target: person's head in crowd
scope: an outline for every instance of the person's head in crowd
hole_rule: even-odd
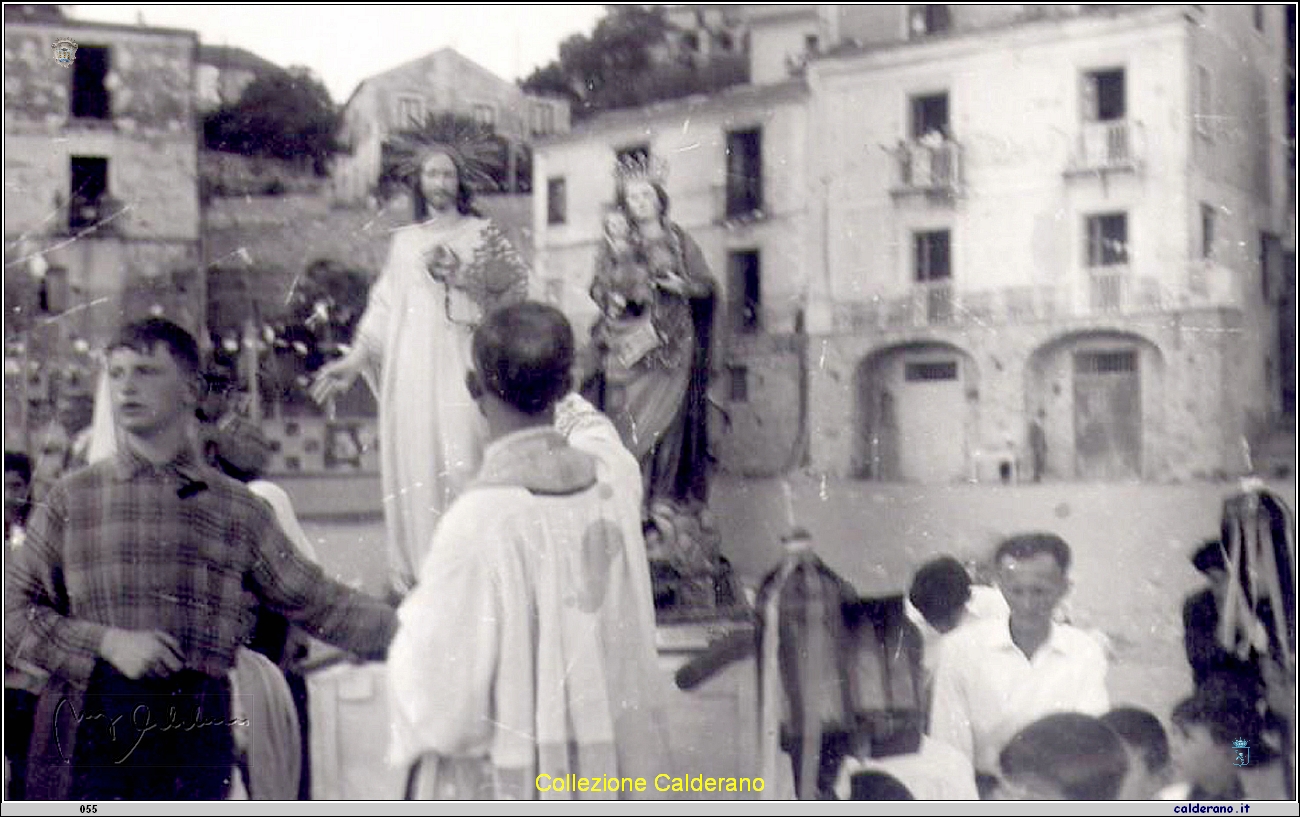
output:
[[[33,468],[32,481],[35,498],[39,498],[42,491],[60,478],[68,468],[71,458],[71,440],[69,434],[59,422],[52,422],[39,429],[32,442],[33,460]]]
[[[529,301],[503,307],[489,314],[474,332],[472,347],[474,369],[467,374],[467,386],[488,421],[494,436],[515,428],[552,423],[554,405],[571,389],[575,342],[574,333],[564,314],[550,305]]]
[[[1008,603],[1012,626],[1045,629],[1050,627],[1054,610],[1069,590],[1068,572],[1071,561],[1070,547],[1062,538],[1054,534],[1042,532],[1013,535],[998,545],[995,555],[998,585]]]
[[[108,376],[115,421],[120,429],[141,440],[156,440],[181,432],[194,417],[201,389],[199,373],[200,359],[197,343],[191,334],[178,325],[163,318],[154,317],[126,324],[108,346]]]
[[[855,773],[851,779],[851,800],[881,801],[908,801],[916,799],[904,783],[886,772],[874,770]]]
[[[924,564],[915,574],[908,595],[910,602],[932,627],[940,633],[950,632],[960,623],[967,603],[971,597],[971,580],[964,566],[952,556],[940,556]]]
[[[1263,719],[1247,698],[1239,695],[1228,685],[1199,688],[1193,695],[1180,701],[1171,712],[1171,756],[1174,768],[1179,777],[1201,791],[1210,794],[1227,793],[1237,779],[1236,755],[1233,750],[1235,741],[1244,739],[1252,754],[1251,763],[1260,763],[1266,759],[1261,742]]]
[[[56,419],[70,435],[75,435],[89,427],[93,419],[94,409],[94,400],[93,395],[76,389],[68,388],[60,392],[55,403]]]
[[[24,526],[31,509],[30,493],[33,471],[31,459],[23,452],[5,451],[4,467],[5,530],[7,534],[13,526]]]
[[[200,432],[201,445],[205,460],[211,465],[236,480],[247,483],[260,478],[271,458],[272,450],[270,442],[253,422],[234,416],[219,424],[204,424]]]
[[[1129,765],[1122,740],[1113,730],[1098,718],[1079,713],[1057,713],[1043,717],[1022,729],[1004,747],[999,758],[1002,774],[1002,781],[998,792],[1001,799],[1083,800],[1114,800],[1119,796]]]
[[[1228,576],[1225,555],[1221,542],[1217,537],[1201,543],[1191,555],[1190,560],[1197,571],[1204,575],[1216,597],[1221,596],[1227,585]]]
[[[1128,800],[1145,800],[1156,799],[1159,792],[1170,782],[1171,766],[1169,741],[1164,728],[1160,721],[1153,713],[1141,708],[1129,706],[1113,708],[1100,719],[1123,740],[1129,764],[1129,770],[1122,787],[1119,799]]]
[[[230,361],[214,354],[201,373],[202,389],[197,414],[200,421],[213,422],[224,416],[232,406],[238,386],[237,367]]]

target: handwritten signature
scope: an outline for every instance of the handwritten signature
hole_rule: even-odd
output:
[[[161,733],[176,731],[192,732],[199,729],[215,727],[248,726],[248,719],[244,717],[234,717],[227,719],[207,719],[203,717],[201,706],[196,707],[193,718],[183,720],[174,705],[168,708],[166,723],[154,722],[152,709],[147,704],[140,704],[132,711],[126,727],[134,730],[134,740],[124,755],[114,765],[119,765],[125,762],[139,747],[147,734],[154,731]],[[72,702],[65,698],[60,700],[55,712],[55,741],[61,758],[66,762],[71,758],[65,753],[59,727],[60,717],[66,707],[78,727],[85,722],[103,722],[108,724],[110,740],[117,743],[118,726],[127,716],[123,714],[112,716],[105,712],[93,713],[84,711],[78,712]],[[129,739],[129,735],[124,735],[124,740]]]

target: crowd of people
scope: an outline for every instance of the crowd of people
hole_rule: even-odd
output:
[[[917,752],[883,757],[847,757],[841,766],[835,794],[872,799],[901,785],[915,799],[1169,800],[1292,799],[1294,766],[1289,731],[1294,729],[1295,686],[1267,655],[1238,658],[1217,641],[1215,599],[1222,601],[1226,558],[1219,540],[1203,543],[1190,557],[1212,584],[1185,601],[1187,656],[1195,681],[1193,691],[1162,718],[1141,707],[1113,704],[1107,691],[1108,649],[1100,634],[1076,628],[1059,611],[1069,587],[1070,548],[1055,534],[1033,533],[1003,539],[993,556],[994,587],[974,582],[967,567],[951,556],[939,556],[917,569],[909,591],[910,613],[924,636],[928,707],[926,736]],[[882,774],[895,782],[883,786]]]
[[[333,581],[322,569],[284,491],[262,477],[267,450],[257,431],[224,400],[229,383],[205,363],[193,335],[161,317],[126,324],[105,350],[112,438],[29,500],[38,468],[23,454],[6,454],[5,730],[10,799],[288,799],[304,795],[306,712],[301,659],[318,642],[387,666],[391,729],[388,762],[408,772],[408,798],[523,799],[540,797],[536,779],[652,777],[673,767],[665,716],[669,681],[659,667],[647,540],[664,516],[706,517],[708,460],[705,420],[715,283],[696,243],[667,217],[669,200],[647,164],[621,169],[591,292],[601,312],[590,338],[579,337],[560,310],[529,299],[529,270],[496,227],[476,210],[454,145],[421,153],[411,171],[416,223],[397,232],[350,351],[318,372],[313,395],[326,404],[362,375],[378,395],[389,587],[380,599]],[[1049,533],[1008,536],[991,557],[989,585],[951,556],[918,567],[906,602],[916,637],[923,735],[900,752],[854,741],[817,794],[844,799],[1280,799],[1294,716],[1294,682],[1267,657],[1232,655],[1216,637],[1226,566],[1219,543],[1206,544],[1193,559],[1211,584],[1183,612],[1196,691],[1165,715],[1111,704],[1105,639],[1072,625],[1063,610],[1072,556],[1068,543]],[[1253,754],[1246,764],[1229,751],[1241,740]]]

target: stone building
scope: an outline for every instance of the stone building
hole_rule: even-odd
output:
[[[1184,478],[1243,470],[1242,444],[1283,410],[1278,304],[1287,256],[1286,100],[1275,88],[1282,78],[1285,21],[1279,6],[972,7],[955,6],[928,21],[940,30],[905,28],[907,39],[849,48],[809,65],[816,174],[834,178],[826,193],[826,242],[809,304],[810,345],[824,363],[812,371],[812,462],[833,473],[930,482],[1024,477],[1032,471],[1036,447],[1044,477],[1072,479]],[[900,31],[913,8],[854,9],[864,30]]]
[[[204,282],[200,269],[200,216],[197,179],[197,145],[192,93],[197,39],[193,32],[6,15],[4,35],[4,146],[5,446],[21,450],[29,446],[28,435],[53,418],[58,404],[89,399],[95,353],[123,321],[163,313],[198,333],[203,325]],[[66,66],[55,59],[56,40],[76,42],[75,56]]]
[[[80,339],[94,348],[123,321],[159,311],[198,331],[203,324],[203,281],[200,271],[200,211],[197,178],[198,139],[194,103],[196,35],[191,31],[66,21],[48,23],[5,21],[4,196],[5,278],[33,282],[31,302],[6,312],[8,334],[27,327],[37,333],[28,340],[59,344]],[[75,58],[66,66],[55,61],[54,41],[67,38],[76,42]],[[25,297],[26,289],[7,286],[7,292]]]
[[[698,238],[724,290],[731,316],[711,393],[732,421],[717,423],[713,444],[725,467],[745,473],[778,473],[796,463],[829,475],[932,483],[1031,479],[1181,479],[1242,471],[1243,445],[1293,408],[1294,207],[1288,124],[1287,18],[1281,6],[987,6],[822,5],[771,9],[747,19],[752,84],[717,95],[607,114],[539,147],[534,170],[538,263],[555,299],[583,323],[593,310],[586,296],[601,205],[613,197],[608,168],[618,151],[642,146],[670,161],[673,216]],[[725,216],[726,181],[761,167],[762,218],[736,220]]]
[[[490,127],[514,149],[534,138],[569,130],[570,116],[568,101],[530,95],[450,48],[445,48],[361,81],[343,107],[341,139],[350,151],[336,158],[332,172],[335,199],[342,202],[362,203],[375,192],[381,174],[384,145],[390,135],[431,114],[455,113]]]

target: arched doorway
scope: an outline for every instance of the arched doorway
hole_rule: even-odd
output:
[[[862,360],[855,371],[856,403],[854,473],[862,478],[940,484],[964,478],[969,473],[969,443],[976,431],[978,400],[978,371],[971,356],[949,343],[925,342],[899,345],[876,351]]]
[[[1115,331],[1071,333],[1046,343],[1031,356],[1026,373],[1026,423],[1040,423],[1043,466],[1047,476],[1093,480],[1137,479],[1149,475],[1154,466],[1149,432],[1157,426],[1164,358],[1153,342],[1133,333]]]

